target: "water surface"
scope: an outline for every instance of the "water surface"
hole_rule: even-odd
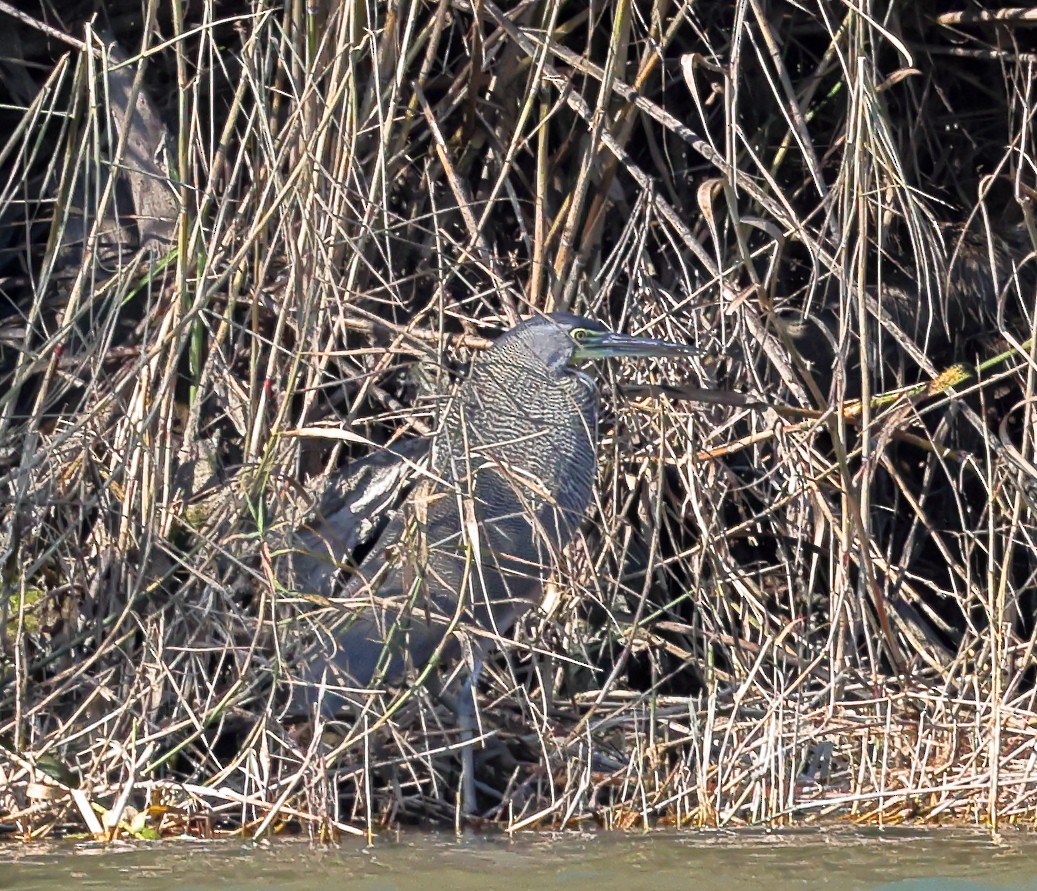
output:
[[[269,843],[170,841],[145,845],[103,847],[94,844],[0,845],[0,888],[24,891],[100,887],[121,891],[237,889],[251,891],[341,888],[381,891],[441,889],[504,891],[562,889],[580,891],[679,889],[840,889],[870,891],[981,891],[988,889],[1037,889],[1037,835],[1013,831],[1003,835],[998,843],[980,832],[940,829],[936,830],[749,831],[630,834],[617,833],[456,837],[444,834],[416,833],[378,838],[372,847],[352,840],[330,849],[280,839]]]

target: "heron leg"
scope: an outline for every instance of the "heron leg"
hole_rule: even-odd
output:
[[[477,690],[478,681],[483,665],[482,656],[475,656],[465,679],[461,686],[457,711],[462,747],[461,751],[462,771],[462,804],[466,816],[475,816],[477,812],[474,740],[478,729]]]

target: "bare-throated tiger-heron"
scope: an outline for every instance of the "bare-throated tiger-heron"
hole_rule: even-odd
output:
[[[474,361],[467,378],[451,398],[432,437],[428,467],[344,590],[341,624],[304,656],[295,703],[311,709],[323,688],[324,714],[332,714],[370,689],[398,686],[434,658],[457,656],[462,635],[472,643],[478,657],[544,596],[546,580],[562,549],[571,541],[589,508],[597,472],[598,393],[594,380],[579,368],[585,362],[612,357],[678,357],[698,354],[690,345],[614,333],[596,321],[562,312],[530,318],[504,333]],[[343,562],[348,555],[331,553],[328,557]],[[310,535],[322,541],[319,525]],[[336,540],[332,529],[325,540]]]

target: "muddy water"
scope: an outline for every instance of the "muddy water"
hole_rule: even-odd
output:
[[[398,889],[468,889],[514,891],[522,889],[580,891],[680,889],[861,889],[889,891],[975,891],[979,889],[1037,889],[1037,835],[1009,831],[995,844],[988,835],[961,830],[782,832],[702,832],[634,834],[478,836],[470,837],[417,833],[378,839],[372,847],[351,841],[334,848],[312,848],[300,842],[276,841],[269,844],[174,841],[146,846],[51,845],[47,846],[0,845],[0,889],[86,889],[234,889],[251,891],[336,888],[387,891]]]

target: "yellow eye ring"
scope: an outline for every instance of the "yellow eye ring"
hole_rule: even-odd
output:
[[[578,343],[582,343],[587,337],[589,332],[584,328],[574,328],[571,333],[572,338]]]

